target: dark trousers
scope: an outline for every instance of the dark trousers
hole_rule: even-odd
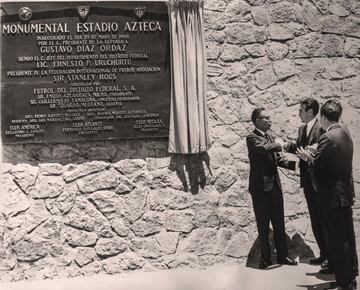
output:
[[[349,285],[354,278],[354,272],[358,267],[357,262],[356,246],[352,214],[352,210],[351,207],[337,207],[333,208],[322,208],[322,211],[324,223],[324,233],[325,241],[331,263],[334,268],[336,280],[339,286],[345,287]]]
[[[256,219],[261,251],[261,259],[267,261],[271,260],[271,251],[269,241],[269,227],[271,222],[273,228],[275,244],[277,255],[277,259],[280,260],[288,256],[286,241],[285,225],[284,220],[284,209],[282,192],[278,189],[275,189],[270,192],[254,192],[252,195],[253,206]]]
[[[323,219],[321,212],[321,208],[317,205],[316,196],[316,192],[312,189],[305,189],[304,187],[305,197],[306,199],[309,212],[312,230],[316,241],[320,251],[320,256],[323,257],[327,258],[328,256],[326,248],[324,235],[323,228],[323,223],[325,223],[321,220]]]

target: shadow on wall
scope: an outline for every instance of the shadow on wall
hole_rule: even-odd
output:
[[[299,257],[299,262],[307,263],[309,259],[314,257],[314,253],[310,247],[308,246],[300,235],[300,234],[296,233],[291,239],[288,235],[287,238],[286,236],[289,255],[289,257],[294,258]],[[260,259],[260,243],[258,237],[254,243],[250,250],[247,258],[246,265],[248,267],[254,268],[258,268],[258,266]],[[276,261],[276,255],[273,234],[272,230],[270,230],[269,240],[270,242],[272,261]]]
[[[172,154],[170,164],[170,170],[175,171],[183,186],[183,191],[189,191],[189,183],[190,185],[190,190],[192,194],[197,194],[200,188],[203,189],[207,183],[204,165],[205,164],[211,176],[212,175],[210,167],[210,158],[207,152],[196,154]],[[187,176],[188,175],[189,182],[188,183]]]
[[[139,139],[117,140],[95,141],[78,142],[58,144],[15,144],[7,145],[3,144],[1,152],[2,162],[16,164],[21,163],[25,163],[33,165],[37,165],[41,163],[59,163],[63,165],[70,163],[82,163],[95,160],[109,162],[111,163],[126,159],[139,159],[169,157],[168,148],[168,138],[159,138],[157,139]]]

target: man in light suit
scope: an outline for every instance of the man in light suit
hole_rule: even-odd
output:
[[[338,123],[342,112],[342,108],[339,102],[335,100],[329,100],[322,107],[320,113],[320,123],[326,132],[320,137],[318,148],[314,159],[302,149],[299,155],[301,158],[308,161],[313,164],[318,187],[317,198],[318,203],[321,208],[324,224],[324,232],[329,258],[331,258],[335,272],[336,287],[327,289],[347,290],[351,290],[356,288],[355,276],[357,275],[358,267],[352,212],[354,189],[352,174],[353,142],[349,133]]]
[[[261,260],[259,266],[260,270],[272,265],[270,245],[269,244],[269,228],[271,220],[273,229],[277,256],[277,263],[296,266],[297,262],[289,258],[287,249],[284,216],[284,209],[282,191],[281,185],[277,168],[278,165],[288,168],[295,169],[294,162],[285,161],[278,153],[282,150],[282,145],[276,142],[272,136],[267,133],[271,126],[271,122],[269,114],[262,108],[255,108],[251,117],[256,129],[246,137],[250,164],[249,189],[252,198],[259,236],[261,251]]]
[[[299,168],[300,166],[300,185],[303,189],[307,203],[311,222],[312,230],[320,251],[320,256],[309,260],[311,264],[320,264],[326,261],[327,257],[324,237],[323,234],[321,213],[316,201],[317,200],[316,185],[312,166],[309,166],[304,160],[300,159]],[[285,150],[291,153],[296,153],[298,148],[314,147],[315,148],[318,144],[320,137],[324,132],[319,121],[316,117],[319,110],[319,103],[313,98],[306,98],[300,102],[299,115],[301,120],[304,124],[298,129],[298,137],[296,143],[289,143],[285,148]],[[332,269],[326,269],[329,273]],[[320,270],[325,272],[326,270]]]

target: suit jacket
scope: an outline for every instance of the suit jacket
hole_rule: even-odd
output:
[[[270,135],[269,136],[270,140],[267,140],[259,131],[255,130],[246,137],[247,142],[248,152],[250,164],[249,191],[252,195],[257,192],[271,191],[276,184],[281,191],[281,185],[277,167],[279,166],[295,170],[295,162],[289,161],[281,157],[279,153],[282,149],[281,145],[274,142],[274,138]]]
[[[319,205],[323,207],[329,207],[350,206],[353,204],[354,186],[352,175],[353,143],[351,136],[338,123],[320,137],[319,143],[314,161],[314,169],[318,185],[318,196],[317,196]]]
[[[325,131],[321,126],[320,121],[316,120],[312,128],[306,141],[304,142],[303,137],[305,124],[299,127],[298,133],[298,137],[296,143],[292,143],[289,145],[288,152],[295,153],[297,149],[302,146],[304,149],[308,145],[313,145],[319,142],[320,137]],[[300,159],[299,168],[300,166],[300,185],[304,190],[305,194],[309,193],[317,189],[317,187],[312,166],[308,166],[307,162]]]

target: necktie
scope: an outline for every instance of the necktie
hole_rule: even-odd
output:
[[[269,136],[266,132],[264,136],[267,140],[267,141],[271,142],[270,136]]]
[[[304,147],[309,144],[306,143],[308,143],[307,132],[307,124],[304,125],[306,126],[304,126],[301,138],[301,143],[300,145]]]

